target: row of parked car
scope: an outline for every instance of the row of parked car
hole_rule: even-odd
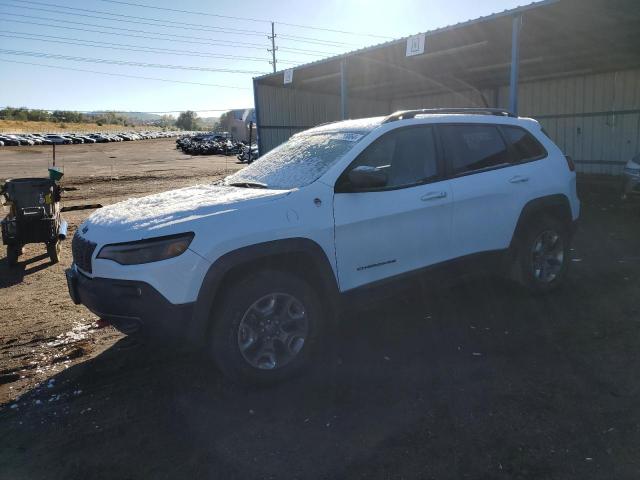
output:
[[[176,140],[176,148],[181,149],[184,153],[192,155],[236,155],[238,159],[242,162],[250,163],[258,157],[258,150],[257,145],[236,141],[232,137],[216,134],[190,134],[183,135]]]
[[[149,132],[100,133],[84,134],[65,133],[63,134],[0,134],[0,147],[5,146],[19,146],[76,144],[117,142],[150,139],[175,137],[182,132],[172,131],[161,132],[151,131]]]

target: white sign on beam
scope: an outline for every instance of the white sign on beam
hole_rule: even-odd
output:
[[[407,57],[412,56],[423,54],[425,51],[425,43],[426,37],[424,33],[407,38],[406,55]]]
[[[284,84],[291,84],[293,80],[293,69],[288,69],[284,71]]]

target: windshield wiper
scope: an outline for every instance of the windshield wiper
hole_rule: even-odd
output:
[[[230,186],[240,187],[245,188],[260,188],[265,189],[267,188],[267,184],[262,183],[258,182],[237,182],[228,184]]]

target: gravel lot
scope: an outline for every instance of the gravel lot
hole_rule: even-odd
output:
[[[470,279],[450,287],[426,285],[395,298],[348,310],[328,339],[323,355],[305,376],[267,390],[244,390],[227,382],[201,355],[157,348],[123,337],[109,328],[95,329],[91,313],[69,301],[62,272],[71,262],[66,243],[61,264],[49,267],[41,245],[30,246],[20,268],[11,271],[0,253],[0,477],[13,479],[158,478],[445,478],[566,479],[639,478],[640,467],[640,202],[620,203],[612,182],[581,181],[582,222],[575,239],[571,274],[564,289],[549,296],[534,298],[498,279]],[[102,203],[219,178],[227,170],[238,168],[233,157],[189,157],[175,151],[170,140],[58,148],[66,169],[65,186],[78,189],[68,193],[64,204]],[[0,177],[45,174],[47,148],[5,148],[0,150]],[[67,215],[71,234],[88,211]]]

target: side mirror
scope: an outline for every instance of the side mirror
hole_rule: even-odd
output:
[[[372,166],[359,166],[348,172],[349,182],[354,189],[363,189],[380,187],[384,187],[387,183],[388,179],[386,173]]]

